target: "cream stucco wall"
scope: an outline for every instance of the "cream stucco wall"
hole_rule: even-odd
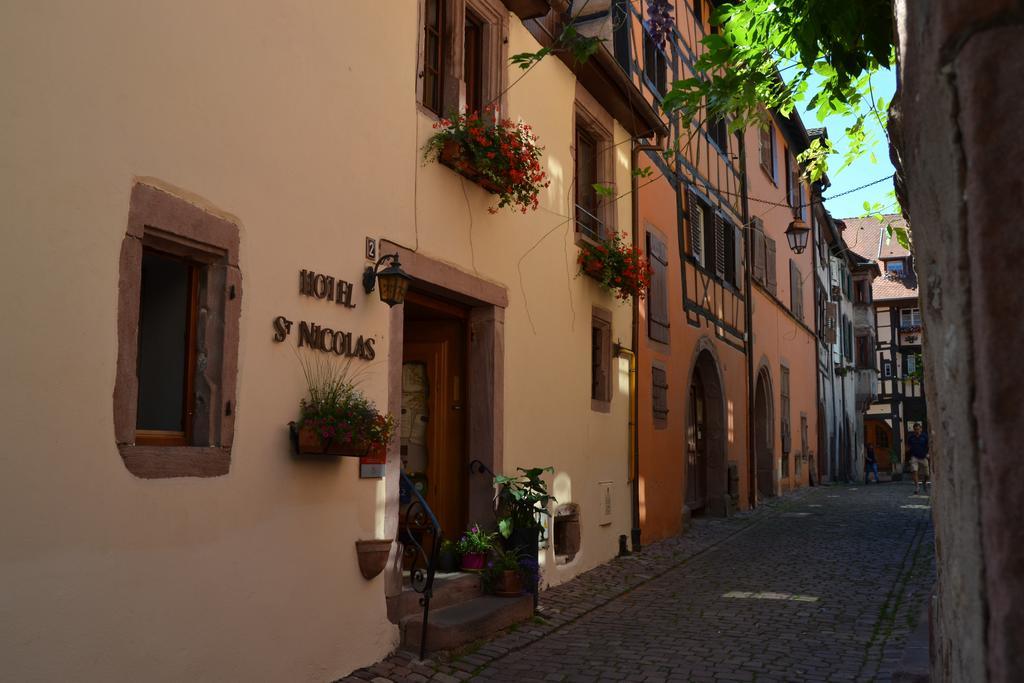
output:
[[[545,581],[556,584],[609,558],[628,523],[626,383],[621,370],[611,414],[594,413],[589,406],[589,316],[594,304],[613,310],[613,339],[629,340],[630,311],[575,273],[572,231],[566,222],[574,82],[564,65],[549,58],[508,94],[509,114],[531,121],[547,148],[546,162],[553,181],[536,214],[489,216],[487,194],[437,165],[422,167],[419,148],[432,129],[415,105],[417,22],[414,3],[107,2],[7,3],[0,9],[1,81],[5,94],[0,117],[0,197],[7,245],[0,260],[6,332],[0,339],[6,389],[0,399],[6,435],[0,484],[0,642],[3,676],[12,680],[329,680],[386,655],[398,642],[398,631],[386,618],[382,576],[368,582],[358,572],[353,542],[384,535],[384,480],[359,480],[356,462],[314,463],[291,459],[285,429],[305,388],[288,345],[271,343],[274,316],[332,324],[377,338],[378,359],[367,366],[363,387],[379,405],[387,405],[387,308],[357,288],[353,311],[297,296],[297,270],[310,268],[356,282],[363,268],[363,236],[384,237],[507,287],[504,467],[555,465],[555,496],[582,504],[583,549],[571,565],[545,568]],[[241,227],[242,313],[235,437],[230,474],[212,479],[138,480],[125,469],[114,443],[111,393],[115,374],[118,259],[133,181],[140,177],[237,219]],[[613,481],[614,515],[611,526],[597,525],[598,481]],[[537,48],[513,16],[510,53]],[[617,186],[628,187],[628,146],[619,146]],[[618,202],[620,229],[629,226],[629,203]]]

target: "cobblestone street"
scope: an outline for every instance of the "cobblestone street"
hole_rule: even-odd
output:
[[[828,486],[798,491],[731,519],[698,519],[686,536],[651,545],[639,556],[619,559],[542,594],[540,614],[532,622],[445,659],[418,663],[402,652],[345,680],[410,681],[438,680],[517,681],[889,681],[912,631],[920,620],[934,579],[933,546],[929,500],[904,483],[868,486]]]

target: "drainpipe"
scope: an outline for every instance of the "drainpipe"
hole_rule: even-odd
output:
[[[639,337],[639,298],[634,296],[632,302],[632,346],[629,352],[631,365],[631,417],[630,454],[632,481],[632,515],[631,544],[633,552],[639,552],[642,548],[641,540],[639,478],[640,471],[639,460],[639,402],[636,393],[637,384]],[[654,145],[633,143],[631,147],[631,202],[633,227],[632,232],[632,245],[635,252],[640,252],[640,215],[638,199],[639,181],[638,177],[633,171],[638,168],[640,153],[648,151],[659,152],[664,150],[666,135],[659,132]],[[620,348],[620,352],[627,351]]]

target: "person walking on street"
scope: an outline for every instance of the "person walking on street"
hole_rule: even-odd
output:
[[[928,437],[922,430],[922,426],[919,422],[914,424],[913,431],[907,438],[907,454],[915,485],[915,494],[920,492],[920,479],[922,472],[925,479],[926,492],[930,483],[930,471],[928,451]]]
[[[876,484],[880,483],[879,476],[878,465],[872,444],[865,444],[865,486],[870,482],[870,475],[873,471]]]

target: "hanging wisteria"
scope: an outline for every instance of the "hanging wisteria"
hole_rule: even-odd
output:
[[[647,0],[647,18],[644,23],[647,30],[658,47],[663,48],[665,40],[671,35],[674,24],[672,16],[672,4],[670,0]]]

